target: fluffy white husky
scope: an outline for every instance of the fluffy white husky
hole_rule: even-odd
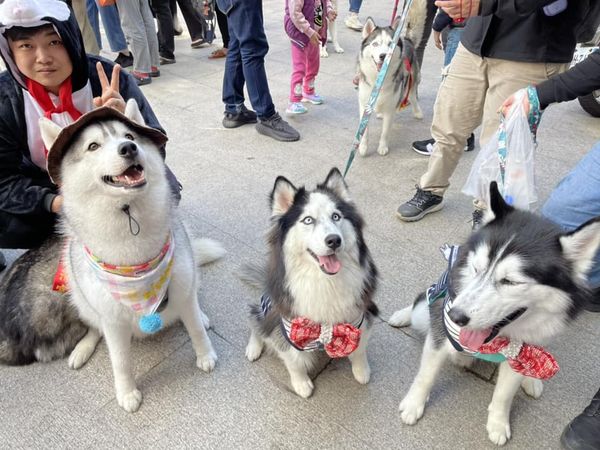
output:
[[[337,22],[340,20],[339,15],[333,22],[327,19],[328,29],[328,42],[331,41],[333,45],[335,52],[339,54],[344,53],[344,49],[340,45],[338,41],[338,33]],[[320,57],[325,58],[329,56],[326,44],[322,44],[320,51]],[[338,0],[330,0],[334,10],[339,13],[338,4]]]
[[[214,368],[217,358],[205,329],[209,321],[199,308],[197,300],[196,267],[191,243],[176,210],[165,172],[165,165],[161,147],[167,137],[143,125],[144,121],[134,100],[129,100],[124,116],[111,108],[101,108],[91,112],[63,130],[51,121],[42,118],[40,125],[44,142],[49,151],[48,163],[50,176],[60,185],[64,201],[63,211],[66,242],[63,260],[66,270],[71,299],[83,321],[91,328],[71,353],[68,364],[73,368],[79,368],[88,360],[101,336],[105,338],[112,362],[117,401],[120,406],[130,412],[137,411],[143,396],[136,386],[130,354],[132,336],[143,337],[146,331],[153,331],[180,319],[189,333],[197,358],[196,364],[202,371],[209,372]],[[217,245],[201,245],[202,260],[206,262],[222,256],[223,250]],[[150,328],[140,320],[141,316],[151,321]]]
[[[426,17],[426,0],[413,0],[408,16],[406,26],[390,61],[387,74],[375,106],[375,112],[383,118],[382,129],[377,152],[385,156],[389,150],[389,134],[397,110],[409,101],[415,118],[422,119],[423,115],[419,106],[417,88],[419,82],[420,72],[415,55],[415,49],[421,41]],[[369,99],[384,60],[390,47],[399,19],[392,26],[382,27],[377,26],[372,18],[367,18],[362,33],[363,39],[358,59],[359,79],[358,91],[359,105],[359,113],[361,117]],[[364,134],[359,147],[359,154],[365,156],[368,150],[368,128]]]
[[[586,282],[586,275],[592,264],[594,256],[600,245],[600,217],[590,221],[568,234],[551,222],[529,212],[517,210],[505,204],[495,183],[491,183],[491,220],[458,249],[448,249],[449,268],[440,281],[418,297],[413,306],[394,313],[388,322],[394,326],[412,326],[426,333],[420,368],[408,392],[400,404],[401,418],[405,424],[414,425],[422,416],[431,388],[445,360],[450,357],[463,366],[471,362],[471,356],[500,363],[497,383],[488,409],[487,432],[492,443],[503,445],[511,436],[509,417],[513,398],[520,385],[528,395],[536,398],[541,395],[543,387],[541,379],[551,378],[558,368],[552,357],[539,347],[558,335],[591,298],[593,294]]]

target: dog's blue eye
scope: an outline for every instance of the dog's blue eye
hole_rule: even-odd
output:
[[[340,214],[336,213],[333,213],[332,218],[333,221],[337,221],[341,220],[341,218]]]
[[[94,142],[90,143],[88,147],[88,151],[94,151],[98,149],[99,148],[99,144],[98,144]]]
[[[379,45],[379,43],[375,41],[372,43],[373,48],[374,47],[378,47]]]
[[[512,286],[520,284],[522,284],[523,283],[516,282],[507,278],[504,278],[500,280],[500,283],[504,285],[508,285]]]
[[[126,135],[125,133],[125,138],[129,140],[133,140],[132,141],[134,140],[134,136],[131,134],[127,133]]]
[[[314,219],[312,217],[308,216],[301,221],[301,222],[306,225],[310,225],[314,223]]]

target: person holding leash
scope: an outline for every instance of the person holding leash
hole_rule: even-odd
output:
[[[82,38],[75,17],[67,5],[59,0],[23,3],[17,0],[6,0],[0,6],[0,53],[7,68],[0,76],[0,248],[32,248],[41,245],[54,231],[57,215],[61,208],[62,198],[58,193],[58,187],[51,182],[46,169],[46,150],[42,141],[38,123],[40,117],[46,117],[63,126],[69,124],[85,113],[99,106],[110,106],[124,112],[126,99],[135,99],[148,126],[163,131],[149,104],[137,86],[134,78],[109,61],[85,53]],[[175,197],[180,198],[178,182],[169,170],[170,180]],[[28,21],[22,17],[39,17],[39,20]],[[33,10],[22,12],[23,4],[27,5]]]
[[[414,197],[397,208],[397,216],[404,221],[418,221],[426,215],[442,208],[443,195],[449,186],[449,180],[460,160],[467,139],[477,126],[482,125],[480,142],[482,146],[492,137],[498,127],[497,111],[503,100],[513,92],[529,84],[537,84],[567,69],[576,44],[577,28],[588,12],[591,4],[600,0],[564,1],[564,10],[544,8],[554,2],[550,0],[439,0],[434,3],[454,19],[469,18],[446,78],[438,90],[431,129],[431,134],[435,142],[428,164],[428,169],[420,179]]]
[[[567,230],[573,230],[589,220],[600,217],[600,140],[557,185],[542,208],[542,214]],[[596,51],[566,72],[536,86],[535,91],[539,100],[540,109],[544,109],[552,103],[572,100],[580,96],[588,94],[600,88],[600,52]],[[567,425],[561,437],[561,443],[568,450],[600,449],[600,389],[588,407]],[[595,290],[594,300],[586,307],[589,311],[600,312],[600,254],[597,255],[589,277],[590,284]],[[515,104],[516,93],[510,96],[501,106],[501,113],[506,115],[510,109],[515,106],[523,108],[525,114],[529,114],[530,106],[528,96],[524,96],[521,105]]]

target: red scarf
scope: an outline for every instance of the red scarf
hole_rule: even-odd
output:
[[[51,120],[52,113],[59,113],[68,112],[74,122],[83,114],[75,108],[72,99],[72,84],[70,76],[60,85],[59,92],[59,102],[58,106],[55,106],[50,97],[48,92],[44,86],[39,83],[28,78],[26,78],[27,89],[31,95],[37,102],[44,111],[44,116]]]

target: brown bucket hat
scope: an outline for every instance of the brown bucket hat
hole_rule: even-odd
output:
[[[117,120],[124,123],[134,131],[139,134],[149,139],[159,146],[163,158],[165,157],[163,145],[167,142],[168,138],[164,133],[156,129],[142,125],[133,121],[117,110],[110,107],[100,107],[89,112],[83,115],[76,121],[62,129],[48,152],[47,159],[47,168],[51,181],[56,184],[60,184],[60,166],[66,150],[74,137],[89,124],[112,120]]]

